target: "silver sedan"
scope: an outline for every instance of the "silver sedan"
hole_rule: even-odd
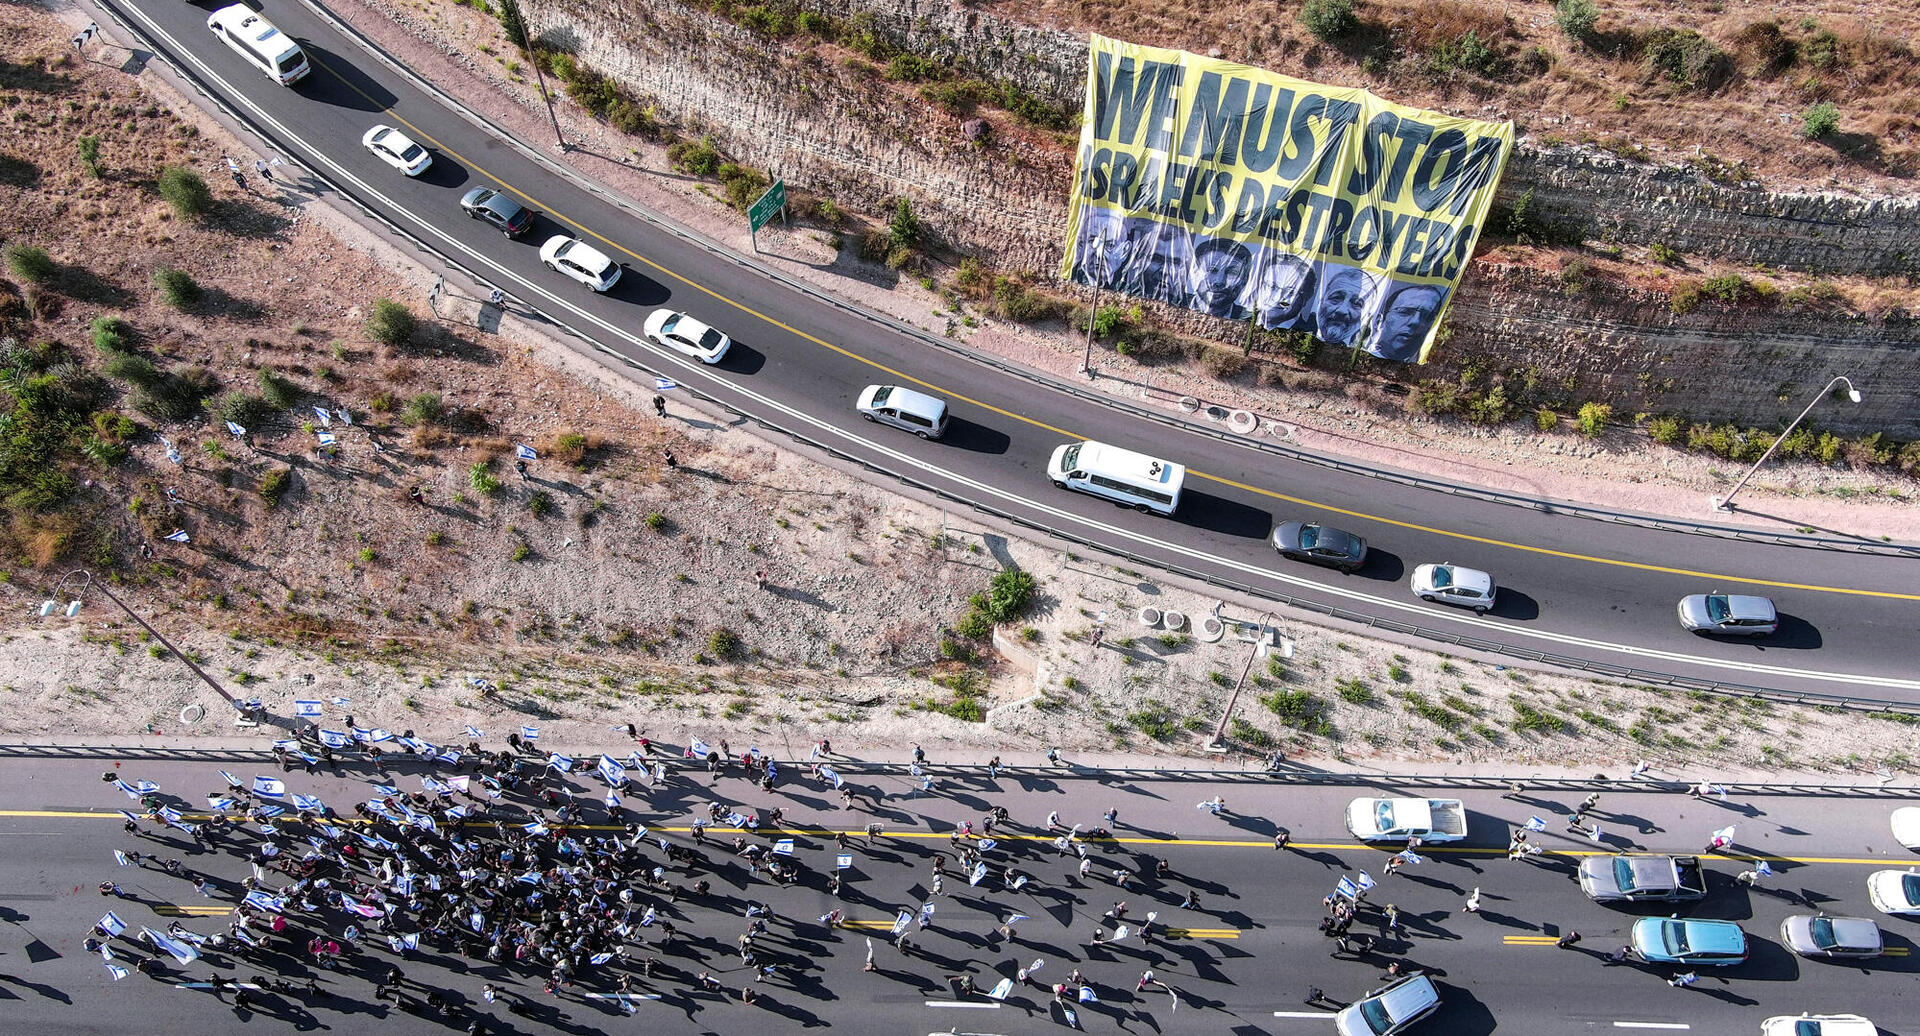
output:
[[[1881,956],[1885,949],[1882,934],[1875,921],[1866,918],[1834,917],[1823,915],[1796,914],[1785,918],[1780,929],[1782,941],[1795,953],[1810,958],[1843,959],[1866,959]]]

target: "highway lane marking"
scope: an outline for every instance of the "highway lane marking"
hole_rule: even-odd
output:
[[[179,904],[159,904],[153,907],[154,912],[162,916],[182,916],[186,917],[213,916],[230,913],[236,908],[232,905],[218,906]]]
[[[671,279],[769,325],[879,371],[1018,422],[1071,439],[1082,439],[1086,436],[990,404],[902,372],[792,326],[672,270],[600,234],[543,201],[516,188],[375,99],[310,54],[310,60],[333,76],[338,82],[436,148],[563,223]],[[1920,601],[1920,594],[1826,586],[1726,575],[1603,557],[1523,544],[1384,517],[1273,491],[1189,468],[1189,472],[1197,477],[1279,501],[1411,530],[1490,546],[1560,558],[1720,582],[1849,595]],[[651,351],[663,352],[649,343]]]
[[[1236,929],[1188,928],[1167,928],[1164,935],[1169,938],[1214,939],[1238,939],[1242,933]]]
[[[274,127],[285,140],[297,143],[316,167],[331,170],[339,182],[355,184],[365,197],[376,199],[420,229],[420,236],[439,242],[440,247],[525,288],[526,294],[547,300],[555,311],[572,314],[578,321],[655,357],[661,357],[685,379],[712,379],[769,411],[899,465],[898,470],[917,470],[978,495],[977,500],[995,499],[1073,526],[1094,530],[1114,541],[1126,541],[1228,571],[1419,618],[1420,622],[1455,623],[1478,630],[1497,629],[1514,638],[1746,673],[1782,676],[1808,681],[1920,690],[1920,680],[1907,680],[1777,666],[1698,656],[1496,623],[1406,601],[1379,597],[1333,584],[1322,584],[1281,570],[1235,560],[1098,522],[1088,517],[1008,492],[999,486],[966,477],[822,421],[815,413],[795,408],[757,392],[738,381],[721,381],[704,365],[632,337],[625,329],[586,310],[485,254],[476,251],[340,165],[332,157],[311,146],[210,67],[137,7],[130,12],[144,20],[156,37],[173,42],[180,60],[196,67],[208,82],[220,84],[235,103],[248,108],[261,123]],[[647,369],[635,359],[588,336],[587,341],[623,363]],[[480,166],[469,163],[475,171],[513,190]],[[556,217],[590,234],[576,222]],[[678,275],[670,275],[697,288]],[[700,290],[721,299],[709,289]]]
[[[1670,1030],[1690,1030],[1690,1024],[1684,1023],[1614,1021],[1613,1026],[1619,1028]]]
[[[586,993],[581,995],[587,999],[626,1000],[661,1000],[661,994],[633,994],[611,993]]]
[[[1557,945],[1558,937],[1546,935],[1515,935],[1509,934],[1503,936],[1503,945],[1539,945],[1548,946]]]
[[[1328,1012],[1282,1011],[1274,1011],[1271,1016],[1279,1018],[1311,1018],[1332,1021],[1335,1017],[1334,1013]]]
[[[214,984],[210,982],[183,982],[173,984],[173,988],[186,989],[209,989],[214,988]],[[264,988],[257,984],[246,982],[227,982],[222,984],[222,988],[237,988],[253,990],[258,990]]]
[[[986,1003],[955,1001],[941,1001],[929,1000],[924,1002],[926,1007],[937,1008],[999,1009],[1003,1006],[998,1003]]]

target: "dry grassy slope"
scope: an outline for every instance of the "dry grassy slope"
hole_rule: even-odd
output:
[[[1791,5],[1753,0],[1595,0],[1601,13],[1591,45],[1572,43],[1554,25],[1552,3],[1542,0],[1358,0],[1362,32],[1332,45],[1318,41],[1301,26],[1302,0],[1233,0],[1211,5],[1131,3],[1125,0],[989,0],[984,6],[1005,18],[1221,56],[1307,78],[1365,86],[1399,102],[1471,114],[1513,118],[1524,134],[1675,152],[1701,148],[1729,162],[1744,162],[1769,183],[1822,185],[1835,181],[1905,194],[1920,171],[1920,40],[1920,6],[1907,2],[1825,0]],[[1644,36],[1658,29],[1695,29],[1731,55],[1727,79],[1711,91],[1685,87],[1650,73],[1641,57]],[[1505,57],[1508,70],[1492,77],[1434,69],[1433,55],[1472,29]],[[1839,135],[1820,142],[1801,139],[1800,112],[1823,99],[1835,102],[1842,114]],[[1775,22],[1780,40],[1756,26]]]

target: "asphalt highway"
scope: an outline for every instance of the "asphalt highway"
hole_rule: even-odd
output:
[[[671,948],[630,945],[632,960],[655,955],[664,967],[640,984],[634,1019],[622,1019],[607,969],[594,969],[555,997],[541,992],[536,972],[470,960],[427,943],[403,963],[413,998],[443,988],[455,1006],[419,1017],[372,999],[372,979],[397,957],[375,937],[331,972],[279,953],[238,962],[224,955],[114,982],[80,943],[103,911],[162,930],[173,920],[205,936],[223,930],[258,833],[239,833],[222,850],[196,851],[185,836],[126,836],[117,808],[138,808],[100,778],[102,763],[10,761],[0,765],[0,994],[9,1032],[258,1031],[264,1026],[406,1033],[462,1030],[477,1015],[495,1032],[680,1031],[747,1033],[828,1026],[854,1033],[1027,1033],[1065,1021],[1046,990],[1018,986],[1003,1002],[956,994],[946,979],[966,973],[984,990],[1041,960],[1036,982],[1060,982],[1078,968],[1099,1001],[1076,1005],[1087,1032],[1331,1033],[1330,1011],[1301,1003],[1310,985],[1343,1004],[1377,986],[1392,962],[1437,976],[1445,1004],[1425,1033],[1572,1033],[1615,1028],[1747,1034],[1772,1014],[1855,1012],[1876,1020],[1887,1035],[1915,1032],[1913,922],[1877,914],[1863,892],[1869,872],[1916,863],[1887,833],[1888,797],[1690,797],[1680,792],[1605,792],[1594,812],[1604,845],[1562,831],[1579,793],[1465,794],[1470,820],[1465,844],[1422,847],[1423,862],[1383,876],[1388,850],[1362,847],[1342,828],[1343,807],[1354,795],[1424,792],[1112,778],[1067,767],[1000,774],[931,760],[930,794],[908,777],[848,776],[863,801],[851,811],[795,762],[771,795],[734,775],[715,780],[696,768],[627,795],[628,814],[677,846],[692,847],[688,824],[711,800],[761,813],[781,805],[786,829],[750,835],[760,845],[792,836],[803,880],[784,889],[749,873],[725,845],[736,832],[715,824],[699,863],[673,880],[711,879],[712,895],[668,902],[642,891],[681,931]],[[1578,857],[1600,851],[1694,852],[1725,825],[1735,826],[1734,847],[1708,858],[1710,896],[1686,915],[1737,921],[1749,936],[1751,959],[1680,990],[1665,983],[1679,968],[1605,962],[1635,919],[1661,910],[1615,910],[1587,901],[1570,875]],[[1890,956],[1854,965],[1803,961],[1782,947],[1779,921],[1809,909],[1878,919]],[[987,859],[1031,878],[1020,892],[968,884],[952,863],[948,834],[963,820],[979,825],[990,805],[1010,812]],[[1379,879],[1353,931],[1378,938],[1373,952],[1337,958],[1317,926],[1334,883],[1364,869]],[[128,763],[115,771],[127,781],[152,780],[188,816],[225,785],[212,764]],[[752,1007],[737,1002],[750,974],[734,951],[747,902],[768,902],[777,916],[760,951],[778,970]],[[371,794],[372,775],[311,776],[267,766],[231,766],[242,781],[267,773],[343,812]],[[318,980],[323,994],[260,992],[256,1014],[179,984],[216,975]],[[1165,933],[1153,942],[1090,943],[1104,912],[1123,899],[1134,924],[1152,911]],[[1055,850],[1046,818],[1089,832],[1117,809],[1111,840],[1090,839],[1091,875]],[[114,848],[178,859],[220,886],[212,899],[198,894],[194,879],[115,865]],[[935,901],[934,921],[905,958],[886,939],[895,912]],[[1532,815],[1546,820],[1545,857],[1508,861],[1505,840]],[[346,920],[338,909],[290,916],[298,942],[319,929],[338,939]],[[571,778],[589,824],[606,821],[596,777]],[[534,1003],[523,1017],[479,999],[486,982]],[[1763,858],[1777,872],[1749,891],[1732,878]],[[842,850],[853,858],[839,900],[824,887]],[[420,789],[418,765],[399,764],[392,782],[404,792]],[[950,853],[943,895],[931,895],[932,857]],[[694,992],[692,975],[711,970],[726,992]],[[815,920],[838,905],[850,924],[832,930]],[[94,887],[114,879],[132,898],[107,900]],[[1378,908],[1396,905],[1403,927],[1386,931]],[[1027,914],[1009,942],[997,928],[1012,913]],[[498,808],[517,819],[527,804],[511,793]],[[1172,988],[1135,989],[1145,968]],[[1138,876],[1131,891],[1112,884],[1114,867]],[[1483,890],[1478,914],[1462,910],[1471,889]],[[1293,836],[1285,851],[1271,845],[1277,825]],[[1583,937],[1571,950],[1554,945],[1569,930]],[[1195,807],[1219,794],[1224,815]],[[834,831],[853,835],[846,851],[834,847]],[[861,970],[870,938],[877,971]],[[122,955],[152,951],[115,941]]]
[[[445,106],[300,3],[273,4],[268,15],[304,45],[316,71],[292,89],[275,85],[210,36],[203,22],[211,4],[112,4],[110,9],[273,143],[325,181],[307,187],[352,197],[511,296],[628,361],[863,462],[1102,546],[1268,593],[1283,593],[1390,620],[1536,651],[1729,683],[1885,699],[1920,700],[1910,658],[1920,597],[1920,561],[1745,542],[1642,529],[1455,497],[1293,461],[1266,450],[982,363],[959,348],[937,346],[807,293],[612,200]],[[1181,510],[1169,521],[1051,488],[1043,470],[1055,445],[1082,438],[1099,439],[1186,464],[1191,469]],[[1760,643],[1716,642],[1684,633],[1673,618],[1679,596],[1714,590],[1772,595],[1784,616],[1780,633]],[[1318,519],[1363,534],[1373,545],[1372,561],[1353,577],[1281,561],[1264,542],[1273,521]],[[929,443],[858,419],[851,402],[864,385],[910,383],[952,401],[953,427],[945,441]],[[1502,588],[1496,608],[1485,618],[1415,599],[1405,585],[1414,565],[1445,560],[1491,571]],[[638,331],[647,313],[660,306],[686,310],[734,337],[733,353],[714,368],[645,343]],[[541,266],[537,249],[553,233],[583,235],[629,268],[614,290],[601,297]],[[504,186],[541,214],[536,229],[518,242],[462,216],[457,199],[473,185]],[[376,122],[398,125],[434,152],[433,166],[411,181],[364,151],[359,137]]]

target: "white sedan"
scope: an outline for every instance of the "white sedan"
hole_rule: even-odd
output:
[[[1909,850],[1920,850],[1920,806],[1909,806],[1894,810],[1891,815],[1891,829],[1896,841]]]
[[[606,292],[618,281],[623,268],[608,256],[582,241],[565,235],[555,235],[544,242],[539,254],[544,265],[577,281],[595,292]]]
[[[1871,873],[1868,882],[1868,893],[1870,901],[1875,908],[1890,915],[1909,916],[1920,915],[1920,874],[1913,871],[1881,870]]]
[[[1418,565],[1414,570],[1410,584],[1412,592],[1425,601],[1443,603],[1471,609],[1478,614],[1485,614],[1491,607],[1498,592],[1493,579],[1488,573],[1447,563]]]
[[[378,158],[410,177],[419,175],[432,164],[432,156],[429,151],[393,127],[382,124],[374,126],[363,135],[363,145]]]
[[[1762,1023],[1761,1036],[1877,1036],[1877,1027],[1866,1018],[1856,1015],[1817,1015],[1803,1014],[1799,1016],[1784,1015],[1772,1017]]]
[[[665,310],[655,310],[644,323],[644,334],[653,342],[696,358],[707,364],[719,363],[731,346],[730,337],[683,313]]]

